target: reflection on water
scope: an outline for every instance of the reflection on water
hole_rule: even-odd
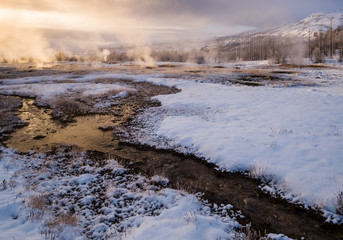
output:
[[[34,105],[34,100],[30,99],[23,99],[23,106],[20,110],[20,118],[25,121],[29,122],[29,126],[17,130],[15,133],[11,134],[11,138],[6,142],[5,142],[8,147],[12,147],[20,150],[26,152],[32,149],[43,151],[49,149],[52,144],[57,143],[76,144],[81,147],[88,150],[96,150],[110,153],[117,143],[112,140],[112,131],[103,132],[97,128],[100,126],[111,126],[115,125],[113,116],[104,115],[84,116],[76,118],[76,122],[65,125],[53,120],[50,114],[52,110],[40,108]]]

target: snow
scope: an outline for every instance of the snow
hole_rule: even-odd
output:
[[[137,129],[134,141],[162,148],[170,148],[185,153],[192,153],[216,164],[220,169],[230,171],[250,171],[251,176],[267,180],[261,189],[273,195],[279,195],[291,201],[322,209],[327,220],[336,224],[343,224],[343,216],[336,214],[337,196],[343,185],[343,163],[340,158],[343,154],[343,69],[328,68],[324,69],[297,69],[298,73],[289,76],[293,79],[311,81],[314,85],[289,87],[251,87],[239,85],[225,85],[212,81],[210,75],[207,81],[166,78],[160,75],[133,75],[106,73],[94,73],[76,77],[74,82],[60,83],[48,80],[47,76],[34,79],[12,80],[11,85],[5,79],[0,87],[1,93],[28,95],[50,99],[59,94],[81,92],[86,95],[101,94],[115,90],[113,98],[126,97],[129,91],[136,91],[122,84],[97,84],[90,82],[99,78],[115,78],[119,76],[136,80],[176,87],[183,90],[176,94],[155,97],[163,106],[146,109],[136,120],[146,127]],[[0,146],[0,180],[16,184],[0,191],[0,238],[42,239],[41,232],[47,231],[46,220],[57,214],[70,213],[70,208],[77,213],[77,225],[66,226],[62,232],[58,232],[58,239],[86,239],[90,237],[97,239],[114,236],[126,239],[162,239],[234,239],[238,225],[230,206],[215,207],[199,200],[196,196],[167,188],[168,180],[160,176],[155,176],[149,179],[131,173],[112,159],[104,159],[104,165],[98,166],[80,152],[70,153],[63,151],[52,156],[31,152],[27,155],[19,154],[12,150]],[[41,221],[31,221],[30,210],[25,203],[29,197],[49,192],[52,212],[45,212]],[[269,234],[269,238],[285,240],[290,239],[282,234]],[[241,64],[243,68],[266,65],[266,62]],[[225,210],[228,214],[219,214]]]
[[[290,24],[286,24],[275,28],[263,30],[264,29],[258,29],[253,31],[240,33],[233,35],[218,38],[225,41],[225,44],[233,44],[241,39],[244,39],[246,36],[251,34],[255,36],[260,36],[262,37],[273,36],[296,37],[303,38],[307,40],[309,36],[313,39],[315,34],[321,32],[325,33],[330,27],[332,18],[332,26],[334,30],[339,26],[343,26],[343,12],[318,12],[310,15],[304,19],[296,23]],[[216,41],[211,41],[206,45],[213,47],[216,45]]]
[[[310,31],[312,38],[314,33],[315,32],[326,32],[330,27],[332,18],[332,25],[333,29],[339,26],[343,26],[343,13],[337,12],[322,12],[320,13],[315,13],[310,15],[304,19],[297,23],[289,25],[284,26],[274,31],[272,31],[272,35],[291,36],[303,37],[307,38]]]
[[[17,184],[0,191],[0,239],[40,239],[44,238],[65,239],[143,239],[151,238],[163,239],[234,239],[235,235],[242,235],[234,230],[240,226],[235,219],[235,215],[231,205],[214,206],[205,202],[200,201],[197,196],[164,187],[169,181],[161,176],[155,176],[150,179],[137,175],[132,174],[112,159],[104,159],[100,165],[87,157],[85,153],[74,147],[61,145],[54,154],[45,155],[32,153],[28,155],[17,153],[13,150],[0,146],[1,155],[0,166],[1,180],[14,180]],[[28,204],[33,197],[38,197],[42,205],[46,200],[49,205],[44,208],[33,208]],[[50,178],[41,178],[42,174]],[[71,221],[75,217],[76,224]]]
[[[272,240],[292,240],[292,239],[282,234],[269,234],[266,236]]]
[[[285,198],[312,206],[318,206],[335,214],[337,194],[342,191],[343,181],[343,163],[340,158],[343,154],[343,81],[343,71],[339,69],[322,69],[320,70],[307,70],[294,76],[296,78],[311,80],[318,85],[309,87],[276,88],[270,87],[227,86],[210,83],[201,83],[189,80],[152,77],[145,79],[152,83],[178,87],[182,91],[176,94],[159,96],[155,97],[162,103],[161,107],[149,109],[139,118],[141,122],[145,122],[147,129],[143,129],[144,134],[137,134],[137,141],[162,148],[172,148],[185,153],[193,153],[214,163],[224,170],[237,171],[243,171],[250,170],[255,177],[263,177],[273,180],[273,187],[282,192]],[[146,123],[153,120],[154,124]]]
[[[82,185],[90,183],[95,181],[95,177],[91,174],[84,174],[80,175],[71,179],[71,183],[74,184]]]
[[[69,74],[60,74],[58,75],[45,75],[41,76],[25,77],[13,79],[1,79],[1,84],[12,85],[24,84],[43,83],[50,83],[58,81],[68,80],[68,79],[72,78],[73,75]]]
[[[148,217],[144,218],[143,222],[138,228],[134,228],[130,234],[125,239],[134,239],[138,240],[153,239],[159,240],[160,239],[235,239],[235,233],[227,234],[226,229],[227,225],[219,219],[216,219],[210,216],[203,215],[196,210],[201,206],[197,206],[197,199],[193,196],[189,195],[186,197],[177,197],[175,204],[171,206],[156,217]]]
[[[6,151],[6,157],[2,157],[0,161],[0,182],[3,184],[0,188],[0,239],[27,239],[38,240],[42,238],[39,232],[40,224],[31,222],[27,220],[25,214],[22,214],[23,202],[24,198],[20,196],[20,191],[24,186],[23,182],[19,183],[11,179],[12,175],[18,170],[17,162],[10,157],[15,151],[8,149],[0,149]]]
[[[15,94],[23,96],[35,97],[38,96],[44,99],[52,99],[57,96],[63,94],[71,94],[75,93],[80,92],[85,96],[95,95],[99,95],[114,91],[115,92],[126,92],[135,91],[135,89],[125,86],[117,84],[104,84],[86,83],[81,82],[77,83],[52,83],[48,84],[36,83],[37,84],[2,85],[0,87],[0,92],[4,94]],[[126,96],[123,94],[119,96]]]

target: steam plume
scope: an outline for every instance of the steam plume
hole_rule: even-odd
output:
[[[1,32],[0,39],[0,60],[9,62],[16,61],[22,62],[23,61],[50,61],[53,54],[53,50],[48,46],[48,42],[46,40],[38,30],[7,25],[0,25]]]

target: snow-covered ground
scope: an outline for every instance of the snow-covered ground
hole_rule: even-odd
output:
[[[101,159],[101,163],[94,160],[78,149],[68,146],[61,146],[55,153],[46,155],[38,154],[23,155],[12,149],[1,147],[0,174],[2,185],[0,189],[0,239],[130,239],[233,239],[240,234],[235,229],[240,225],[235,221],[231,205],[216,206],[199,201],[197,197],[182,191],[173,190],[165,187],[167,180],[158,176],[148,179],[141,176],[132,174],[112,159]]]
[[[1,155],[0,162],[0,184],[1,182],[0,191],[0,239],[28,239],[37,240],[42,239],[38,228],[42,227],[40,223],[35,223],[31,221],[27,221],[27,217],[23,213],[24,208],[23,203],[25,198],[21,195],[24,190],[25,178],[18,176],[16,180],[14,180],[14,174],[21,168],[17,164],[12,158],[9,154],[6,155]]]
[[[297,79],[310,80],[317,85],[309,87],[276,88],[270,87],[226,86],[220,84],[204,83],[189,80],[151,77],[145,80],[153,83],[177,87],[182,90],[180,93],[155,97],[162,103],[161,107],[149,109],[139,117],[139,122],[145,122],[146,128],[137,135],[138,142],[148,144],[162,148],[173,148],[186,153],[193,153],[215,163],[221,168],[227,170],[247,170],[257,177],[265,177],[271,179],[274,189],[267,187],[263,189],[273,192],[277,191],[287,199],[323,209],[329,220],[338,223],[342,223],[342,217],[335,215],[337,206],[337,199],[343,185],[343,120],[343,69],[305,69],[292,76]]]
[[[240,85],[225,85],[207,80],[165,78],[161,75],[133,75],[105,72],[74,76],[53,77],[44,76],[2,81],[0,93],[26,95],[49,99],[61,93],[82,92],[87,95],[93,94],[93,88],[99,94],[111,91],[123,94],[134,89],[124,85],[95,83],[90,82],[99,78],[124,78],[176,87],[183,90],[177,94],[154,97],[162,102],[162,106],[146,109],[137,119],[140,128],[136,129],[135,141],[162,148],[171,148],[181,152],[195,154],[215,164],[223,170],[236,171],[250,171],[253,176],[270,180],[269,185],[261,186],[264,190],[273,194],[280,194],[287,199],[307,205],[321,208],[330,222],[343,223],[343,217],[336,214],[338,194],[343,190],[343,130],[343,69],[325,69],[297,69],[299,73],[294,73],[291,77],[298,80],[313,81],[313,85],[301,85],[293,87],[252,87]],[[79,172],[73,172],[72,168],[65,172],[59,170],[50,158],[50,165],[44,165],[47,157],[43,155],[28,156],[17,154],[12,150],[1,148],[1,181],[6,180],[6,189],[1,191],[0,238],[9,236],[19,238],[39,239],[46,229],[44,221],[52,216],[45,212],[43,220],[35,223],[30,220],[30,212],[23,201],[36,194],[53,193],[52,198],[60,201],[52,201],[55,211],[68,211],[69,207],[76,204],[69,199],[76,199],[80,202],[77,226],[71,226],[62,234],[81,238],[86,233],[96,237],[117,234],[128,239],[146,239],[147,235],[153,230],[157,239],[166,238],[175,239],[175,228],[180,239],[195,239],[202,235],[206,239],[213,238],[233,238],[238,224],[234,219],[218,214],[224,210],[230,213],[230,206],[222,206],[215,211],[192,195],[170,189],[155,187],[153,180],[131,175],[113,160],[107,160],[107,165],[96,168],[84,162],[82,154],[65,166],[82,163]],[[94,214],[94,200],[98,198],[90,193],[98,191],[99,183],[105,184],[100,171],[106,172],[110,166],[114,174],[125,173],[122,182],[106,181],[105,201],[100,215]],[[118,208],[125,213],[117,215],[123,219],[116,229],[125,228],[125,234],[114,232],[109,227]],[[37,187],[28,191],[25,181],[29,178]],[[43,165],[46,170],[34,175],[38,165]],[[84,189],[87,194],[78,195],[74,188]],[[65,161],[64,156],[59,156],[55,164]],[[251,68],[255,63],[249,63],[241,66]],[[9,180],[13,180],[13,187],[8,187]],[[276,239],[287,239],[280,236],[274,235]],[[69,83],[60,83],[63,77]],[[145,185],[144,190],[135,185]],[[265,66],[267,62],[262,62],[260,66]],[[129,205],[119,205],[130,201]],[[151,211],[141,210],[150,207]],[[20,172],[23,168],[30,171]]]
[[[94,95],[98,95],[105,94],[109,92],[119,92],[117,93],[134,91],[134,89],[118,84],[88,83],[80,82],[82,83],[32,83],[28,84],[25,82],[18,84],[13,84],[11,81],[10,84],[0,86],[0,91],[5,94],[17,94],[23,96],[34,97],[38,96],[46,100],[52,99],[59,95],[66,94],[76,94],[74,93],[82,94],[85,96]]]

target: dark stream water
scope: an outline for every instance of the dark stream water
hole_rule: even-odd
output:
[[[111,131],[102,131],[97,128],[101,126],[115,126],[118,120],[111,116],[99,116],[101,115],[77,117],[76,122],[65,125],[53,120],[50,115],[50,110],[36,107],[33,99],[23,99],[23,106],[20,110],[20,117],[30,124],[26,127],[19,129],[5,143],[8,147],[12,147],[26,152],[32,149],[39,151],[48,150],[53,143],[59,143],[76,144],[86,150],[94,150],[111,155],[116,158],[123,164],[132,168],[145,175],[161,174],[170,179],[170,187],[179,188],[180,186],[195,192],[204,192],[203,197],[211,202],[217,203],[232,204],[237,210],[241,210],[245,218],[238,221],[244,224],[251,222],[254,229],[262,232],[266,231],[270,233],[282,233],[290,237],[299,239],[303,237],[307,239],[343,239],[343,227],[326,223],[324,218],[312,211],[305,210],[300,206],[288,203],[281,199],[276,199],[269,196],[260,191],[259,186],[261,182],[255,179],[251,179],[240,173],[225,173],[215,170],[215,166],[193,156],[185,156],[172,151],[160,150],[144,146],[131,145],[119,142]]]

